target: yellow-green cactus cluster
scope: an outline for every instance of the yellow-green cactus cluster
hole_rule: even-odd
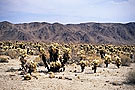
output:
[[[61,67],[62,65],[60,61],[59,60],[55,62],[50,62],[50,67],[54,67],[53,68],[57,67]]]
[[[105,62],[106,60],[109,64],[112,60],[111,57],[111,55],[108,55],[106,54],[104,58],[105,58]]]
[[[53,72],[49,72],[49,78],[55,78],[55,74]]]
[[[37,63],[32,61],[30,63],[30,67],[33,71],[34,72],[38,71],[37,70]]]
[[[29,75],[25,75],[24,78],[24,80],[31,80],[32,77]]]
[[[95,59],[92,61],[92,65],[98,66],[100,62],[99,60]]]
[[[117,56],[115,56],[115,60],[116,64],[121,64],[121,58]]]
[[[90,65],[89,64],[89,62],[85,60],[81,60],[79,63],[80,65],[84,64],[86,66]]]

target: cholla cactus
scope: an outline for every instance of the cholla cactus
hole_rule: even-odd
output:
[[[63,48],[63,52],[66,53],[70,54],[71,53],[71,49],[69,48]]]
[[[23,54],[20,59],[21,63],[22,70],[26,71],[26,69],[25,65],[27,61],[26,58],[25,60]]]
[[[94,59],[92,63],[94,63],[92,64],[98,66],[100,61],[96,59]]]
[[[34,54],[34,50],[30,49],[32,50],[29,50],[29,54],[32,55]]]
[[[63,64],[66,64],[69,59],[71,58],[70,53],[70,49],[69,48],[65,48],[64,50],[63,59]]]
[[[79,63],[81,67],[81,72],[83,72],[88,63],[86,62],[88,61],[81,60]]]
[[[55,62],[50,62],[50,68],[55,68],[56,66]]]
[[[56,61],[56,65],[57,67],[61,67],[62,65],[60,61],[58,61],[60,60]]]
[[[65,63],[68,61],[64,61],[69,59],[69,54],[67,52],[69,51],[66,51],[66,53],[64,53],[63,57],[59,55],[58,50],[59,52],[58,48],[55,48],[51,46],[49,50],[50,56],[50,65],[47,61],[47,60],[46,56],[47,57],[43,52],[41,56],[41,57],[45,65],[46,68],[47,66],[48,71],[56,72],[60,71],[60,68],[63,68],[63,72],[65,69],[64,70]]]
[[[5,51],[8,50],[9,47],[8,46],[4,46],[3,48]]]
[[[86,54],[85,53],[85,51],[83,50],[81,50],[78,52],[77,53],[78,56]]]
[[[106,66],[107,68],[108,66],[108,65],[111,61],[111,56],[106,54],[105,55],[104,59],[105,58],[104,64],[105,62]]]
[[[106,65],[107,68],[108,66],[108,65],[111,61],[111,59],[114,59],[110,57],[115,55],[115,54],[120,56],[120,59],[117,55],[115,58],[115,60],[117,67],[119,68],[120,65],[131,61],[130,59],[134,59],[135,47],[135,46],[127,45],[118,46],[112,45],[103,45],[105,44],[100,45],[96,45],[80,44],[67,44],[61,43],[63,44],[56,43],[52,43],[50,46],[50,43],[43,43],[35,42],[37,43],[29,42],[18,42],[14,43],[10,42],[0,42],[0,49],[2,56],[6,50],[6,55],[10,56],[17,56],[21,55],[24,57],[26,57],[28,55],[33,55],[37,54],[42,53],[42,59],[45,65],[45,69],[47,66],[48,71],[52,71],[55,72],[60,71],[60,69],[64,67],[71,57],[72,55],[73,60],[71,61],[76,62],[78,57],[81,60],[78,60],[81,67],[82,72],[83,72],[85,68],[89,63],[93,63],[92,65],[95,73],[98,65],[99,66],[102,65],[103,61]],[[36,71],[36,66],[35,62],[30,62],[30,61],[23,58],[21,56],[21,66],[24,71],[31,73]],[[122,58],[123,57],[121,55],[127,56]],[[36,59],[39,61],[41,60],[38,60],[40,57]],[[101,60],[104,59],[105,59],[105,61]],[[14,51],[15,53],[12,52]],[[9,54],[12,53],[14,54]],[[109,55],[104,55],[107,54]],[[28,62],[28,61],[29,61],[29,65]],[[46,50],[48,51],[45,51]]]
[[[118,68],[119,68],[119,67],[121,64],[121,58],[117,56],[115,56],[115,61]]]
[[[26,71],[28,74],[29,72],[31,76],[32,72],[36,72],[37,70],[37,63],[32,61],[27,61],[25,65],[26,69]]]
[[[60,70],[58,69],[60,69],[62,65],[60,61],[59,60],[55,62],[51,62],[50,64],[50,68],[49,71],[51,71],[56,72]]]
[[[32,77],[29,75],[25,75],[24,78],[24,80],[31,80]]]
[[[53,72],[49,72],[49,78],[55,78],[55,74]]]
[[[42,53],[44,53],[45,49],[44,48],[40,48],[39,51]]]
[[[27,61],[29,60],[24,59],[24,56],[20,56],[22,57],[20,58],[22,70],[23,70],[27,73],[30,73],[30,76],[32,72],[36,72],[37,70],[37,63],[32,61]]]
[[[105,54],[105,50],[102,50],[101,48],[100,52],[101,58],[104,58]]]
[[[31,60],[30,67],[29,68],[33,71],[31,72],[36,72],[37,70],[37,63],[32,61]]]
[[[59,56],[58,57],[59,53],[59,49],[55,47],[52,45],[49,47],[49,51],[48,49],[50,56],[50,62],[55,61],[57,61]]]
[[[96,59],[94,59],[92,63],[93,67],[92,66],[92,71],[93,69],[95,74],[100,61]]]

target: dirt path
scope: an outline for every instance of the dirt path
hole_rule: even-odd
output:
[[[67,66],[65,72],[57,73],[55,73],[55,78],[48,78],[48,74],[43,72],[34,73],[33,75],[37,75],[38,79],[32,77],[32,79],[28,81],[22,79],[24,78],[20,75],[20,71],[9,72],[5,72],[11,68],[18,69],[20,68],[20,64],[19,60],[15,59],[11,59],[10,61],[9,59],[9,63],[0,63],[0,90],[135,90],[135,85],[130,85],[122,83],[126,80],[125,79],[127,74],[135,65],[135,63],[131,64],[131,66],[129,67],[120,67],[118,70],[115,65],[112,64],[108,66],[110,67],[108,68],[99,67],[96,74],[92,72],[91,67],[86,67],[86,69],[84,73],[80,73],[80,68],[81,67],[77,66],[77,72],[72,72],[76,69],[72,66]],[[38,71],[45,71],[45,68],[43,67],[38,67]],[[59,79],[60,75],[63,79]],[[119,84],[117,85],[112,85],[114,84]]]

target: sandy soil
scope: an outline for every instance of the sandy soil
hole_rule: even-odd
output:
[[[131,64],[131,66],[129,67],[124,67],[126,66],[120,67],[118,70],[116,66],[112,64],[107,68],[102,67],[98,67],[97,72],[98,73],[93,73],[91,67],[86,67],[85,72],[81,73],[80,72],[80,66],[76,66],[78,67],[75,69],[73,65],[67,66],[66,65],[66,69],[64,72],[56,73],[55,74],[55,78],[49,78],[47,73],[45,73],[46,69],[42,66],[38,67],[38,71],[37,73],[33,73],[33,75],[35,75],[39,78],[37,79],[34,77],[33,76],[31,80],[23,80],[23,78],[20,74],[21,71],[8,72],[6,71],[12,68],[15,69],[19,69],[20,67],[20,63],[18,59],[12,59],[8,61],[10,62],[8,63],[0,63],[0,90],[135,90],[135,85],[131,85],[124,83],[128,72],[135,66],[135,63]],[[62,79],[57,78],[59,77],[62,77]],[[78,70],[76,71],[78,72],[74,72],[74,70]]]

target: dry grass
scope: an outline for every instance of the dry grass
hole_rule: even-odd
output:
[[[0,49],[0,55],[5,55],[5,50],[4,49]]]
[[[130,66],[131,60],[128,56],[124,55],[121,55],[120,58],[121,58],[122,66]]]
[[[9,57],[4,56],[0,56],[0,63],[8,63],[9,61],[8,62],[9,58]]]
[[[6,50],[6,55],[10,57],[11,59],[15,59],[19,57],[20,55],[20,53],[15,50],[8,50],[7,52]]]
[[[103,65],[103,61],[100,56],[94,55],[95,54],[92,55],[87,58],[90,63],[92,63],[92,61],[96,59],[97,60],[99,60],[99,67]]]
[[[37,62],[41,62],[41,58],[39,56],[37,57],[32,61]]]

